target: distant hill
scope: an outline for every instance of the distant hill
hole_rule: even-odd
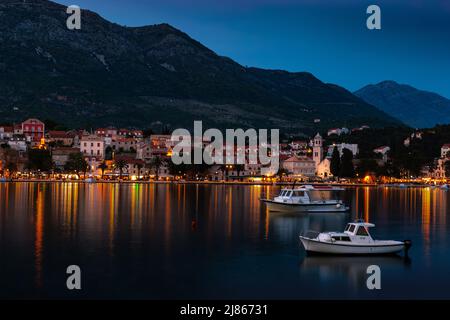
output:
[[[0,6],[0,118],[2,122],[22,120],[30,116],[53,120],[71,127],[82,126],[86,127],[108,125],[146,127],[152,122],[159,121],[176,126],[190,126],[194,120],[204,120],[205,126],[224,127],[277,127],[287,131],[306,132],[336,126],[356,126],[367,124],[373,126],[400,125],[399,121],[370,105],[339,86],[323,83],[311,74],[306,72],[292,73],[284,71],[243,67],[232,60],[218,55],[181,31],[167,24],[163,24],[133,28],[110,23],[94,13],[86,10],[82,10],[82,30],[72,32],[66,28],[66,7],[46,0],[1,0]],[[321,119],[319,124],[313,124],[316,117]]]
[[[408,85],[400,84],[393,81],[384,81],[374,85],[368,85],[357,91],[354,94],[383,111],[410,126],[416,128],[428,128],[433,127],[437,124],[450,124],[450,100],[435,93],[420,90]]]

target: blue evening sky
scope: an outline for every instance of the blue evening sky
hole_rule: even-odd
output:
[[[293,71],[309,71],[323,81],[339,84],[353,91],[367,84],[388,80],[409,84],[423,90],[433,91],[450,98],[450,0],[240,0],[56,0],[63,4],[75,4],[98,13],[108,20],[127,26],[139,26],[166,22],[182,30],[220,55],[228,56],[242,65]],[[382,30],[369,31],[366,27],[366,7],[371,4],[380,5],[382,12]]]

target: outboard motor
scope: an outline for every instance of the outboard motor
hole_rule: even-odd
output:
[[[408,256],[408,252],[410,248],[412,245],[412,241],[410,240],[406,240],[402,241],[404,242],[404,253],[406,257]]]

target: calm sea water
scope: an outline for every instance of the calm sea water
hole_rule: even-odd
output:
[[[351,213],[304,214],[290,215],[268,212],[258,198],[277,194],[280,187],[268,186],[102,184],[3,183],[0,187],[0,298],[33,298],[210,299],[251,299],[450,298],[450,218],[448,212],[450,193],[439,189],[419,188],[404,189],[363,187],[346,189],[341,196],[351,208]],[[325,231],[342,230],[347,222],[358,215],[378,225],[373,231],[374,237],[413,241],[409,260],[398,257],[307,257],[298,239],[299,234],[308,230]],[[66,290],[66,267],[73,264],[79,265],[82,271],[82,290],[75,292]],[[374,264],[381,267],[381,290],[371,291],[366,288],[367,267]]]

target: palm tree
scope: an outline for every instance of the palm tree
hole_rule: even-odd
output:
[[[118,170],[119,168],[119,179],[121,179],[122,178],[123,170],[126,166],[127,164],[126,160],[122,159],[116,159],[115,164],[115,166]]]
[[[74,153],[76,154],[71,154],[69,155],[69,159],[65,165],[65,170],[68,171],[76,172],[78,175],[80,172],[84,172],[84,177],[86,174],[87,169],[88,171],[89,166],[90,165],[86,162],[82,153]]]
[[[6,170],[8,170],[10,178],[12,178],[17,170],[17,166],[16,163],[12,162],[8,162],[6,165]]]
[[[282,181],[283,176],[288,175],[289,173],[289,171],[287,169],[283,168],[279,168],[279,169],[276,175],[278,176],[280,181]]]
[[[141,175],[141,171],[144,166],[142,162],[137,162],[136,167],[137,165],[138,173],[138,180]]]
[[[233,165],[223,164],[220,169],[224,174],[226,182],[227,180],[228,182],[229,176],[229,171],[234,167]]]
[[[236,170],[239,181],[242,181],[242,178],[240,177],[240,173],[245,170],[245,165],[243,164],[236,164],[235,166],[235,170]]]
[[[159,170],[164,164],[165,162],[159,157],[157,156],[153,157],[153,158],[150,163],[151,169],[152,167],[155,173],[155,179],[158,180],[159,180]]]
[[[104,161],[99,165],[99,169],[101,169],[101,175],[102,181],[104,177],[104,173],[105,171],[108,167],[105,161]]]

